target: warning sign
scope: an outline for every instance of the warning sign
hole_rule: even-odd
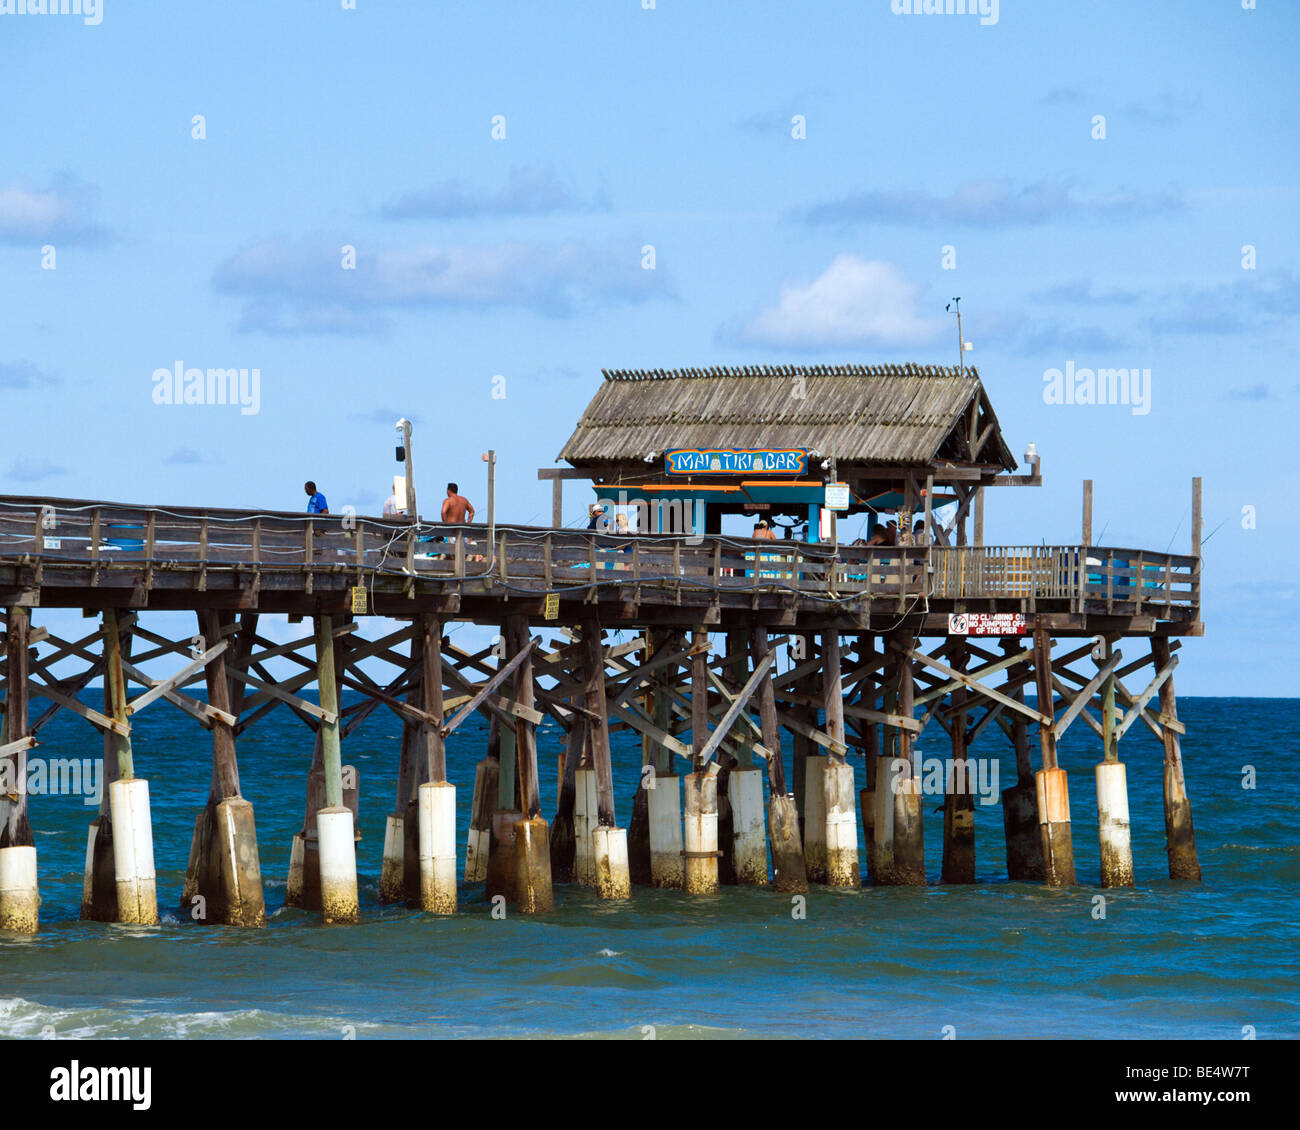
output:
[[[559,595],[555,593],[547,593],[544,599],[543,611],[545,620],[553,620],[558,617],[559,607]]]
[[[1020,613],[982,614],[984,613],[948,614],[948,634],[960,636],[998,636],[1023,635],[1026,631],[1026,618]]]

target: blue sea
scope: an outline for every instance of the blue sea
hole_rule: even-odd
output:
[[[1079,888],[1059,891],[1005,880],[1001,805],[976,805],[978,884],[938,886],[942,843],[940,797],[926,805],[929,888],[812,889],[801,919],[789,897],[765,889],[727,888],[708,898],[636,887],[629,902],[605,902],[578,885],[558,886],[554,914],[493,919],[481,886],[461,886],[459,915],[441,919],[376,900],[385,818],[393,807],[401,724],[378,711],[344,743],[344,760],[360,770],[362,840],[358,845],[363,923],[322,927],[318,915],[282,906],[291,837],[301,824],[313,735],[285,708],[271,713],[239,740],[243,792],[255,808],[270,925],[263,931],[201,926],[177,909],[193,826],[210,784],[210,735],[166,703],[156,703],[134,721],[135,772],[150,781],[161,925],[145,928],[78,921],[87,824],[95,813],[76,796],[33,796],[30,809],[39,855],[42,930],[35,936],[0,935],[0,1037],[139,1038],[601,1037],[626,1039],[771,1037],[1038,1038],[1263,1038],[1300,1036],[1300,797],[1294,758],[1300,739],[1300,700],[1185,698],[1178,705],[1187,729],[1183,750],[1204,881],[1198,885],[1169,882],[1163,846],[1160,743],[1135,725],[1120,744],[1128,775],[1137,889],[1107,892],[1100,918],[1094,774],[1100,743],[1082,722],[1071,727],[1059,751],[1070,782]],[[474,766],[484,753],[486,727],[474,719],[449,741],[449,776],[458,787],[462,865]],[[100,757],[102,738],[85,721],[63,711],[41,733],[44,757]],[[619,824],[626,826],[639,763],[639,739],[620,732],[614,745]],[[539,731],[544,816],[554,813],[560,731],[551,723]],[[1000,757],[1001,786],[1014,782],[1014,755],[1002,732],[989,728],[971,756]],[[932,726],[919,743],[925,757],[943,757],[944,735]]]

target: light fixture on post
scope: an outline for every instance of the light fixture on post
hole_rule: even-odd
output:
[[[404,417],[396,422],[395,428],[399,436],[399,443],[396,449],[396,461],[403,464],[407,513],[411,522],[418,522],[418,511],[413,474],[413,463],[411,445],[412,424]]]

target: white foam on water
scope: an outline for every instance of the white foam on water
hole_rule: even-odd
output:
[[[240,1039],[293,1036],[313,1038],[352,1038],[366,1030],[380,1029],[381,1025],[329,1017],[281,1014],[259,1009],[181,1013],[140,1010],[138,1001],[127,1002],[133,1009],[107,1007],[63,1008],[45,1005],[20,998],[0,998],[0,1038],[91,1039],[207,1038]]]

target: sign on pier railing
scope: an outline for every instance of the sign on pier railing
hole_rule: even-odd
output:
[[[999,636],[1022,635],[1026,633],[1026,617],[1021,613],[961,613],[948,615],[948,634],[960,636]]]

